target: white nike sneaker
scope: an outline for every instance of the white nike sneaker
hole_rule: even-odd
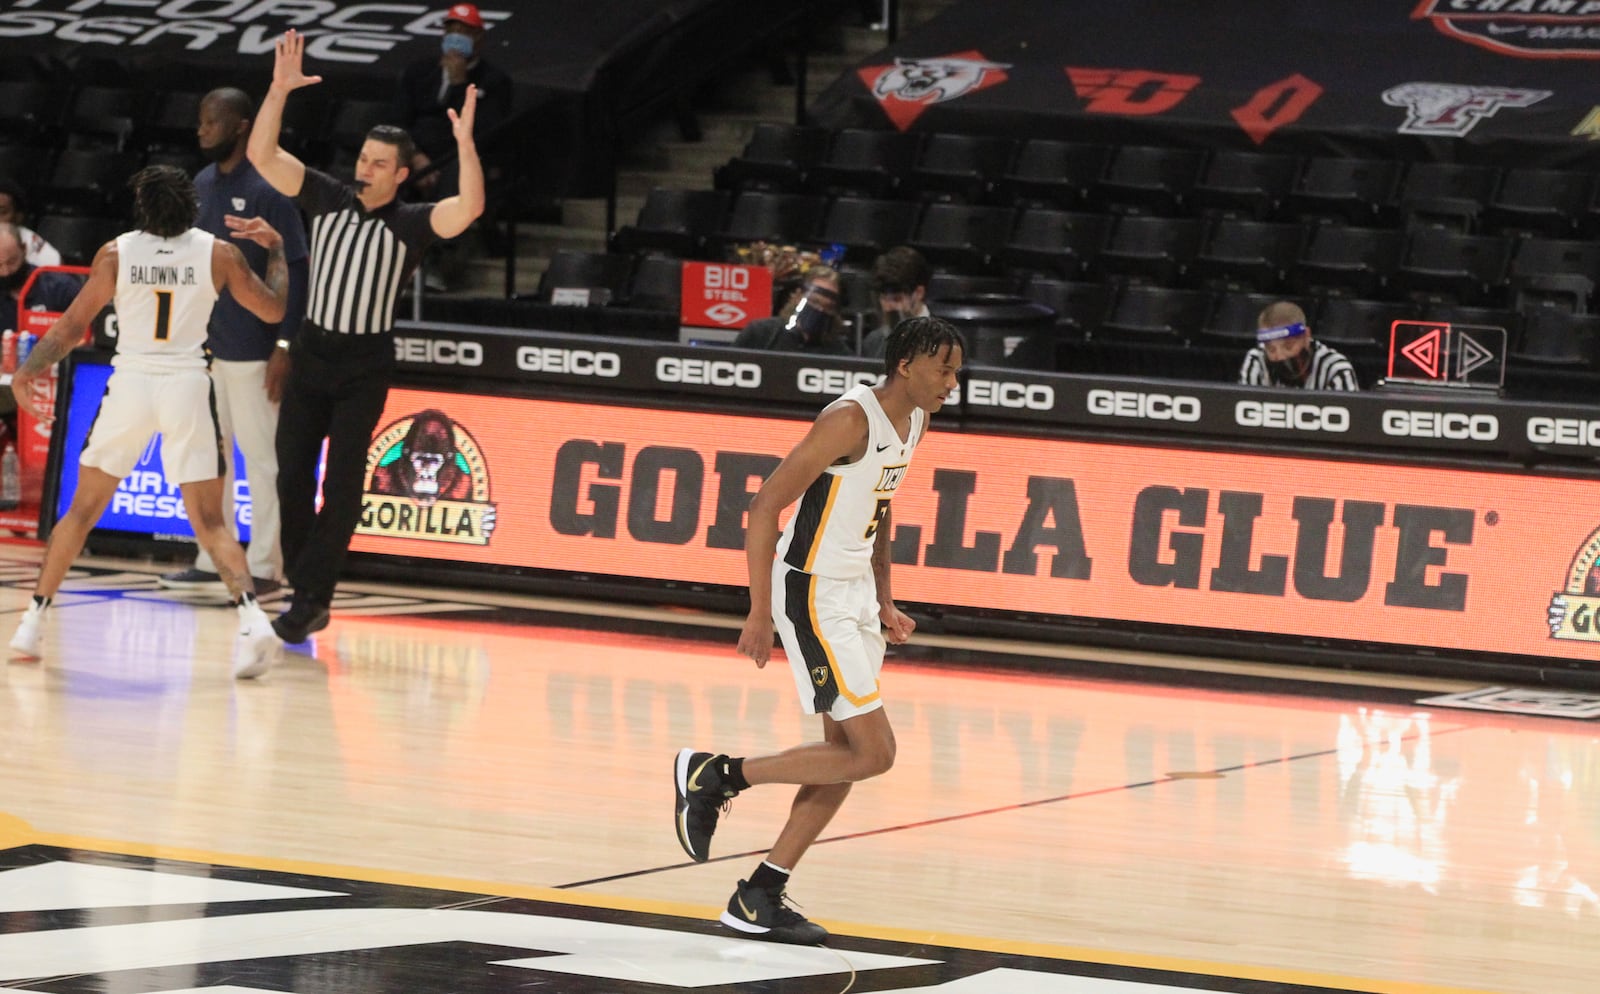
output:
[[[236,679],[251,679],[266,673],[274,663],[281,643],[271,626],[271,621],[256,601],[238,606],[240,624],[233,651],[233,674]]]
[[[16,631],[8,645],[13,654],[39,659],[42,637],[42,624],[49,605],[42,607],[36,603],[31,603],[20,620]]]

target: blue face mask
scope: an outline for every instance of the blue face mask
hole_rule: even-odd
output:
[[[441,47],[445,54],[454,55],[464,58],[471,58],[474,46],[472,39],[464,35],[455,33],[447,33],[442,38]]]

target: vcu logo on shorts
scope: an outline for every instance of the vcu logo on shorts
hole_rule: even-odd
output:
[[[369,445],[362,514],[356,531],[362,534],[487,546],[496,521],[496,507],[489,499],[489,476],[485,457],[470,433],[439,410],[427,410],[397,420],[382,429]]]
[[[826,685],[831,672],[827,666],[816,666],[811,668],[811,676],[816,686],[821,687]]]

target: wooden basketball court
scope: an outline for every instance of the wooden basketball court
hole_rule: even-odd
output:
[[[1420,699],[1476,685],[925,637],[920,651],[887,664],[884,692],[900,743],[897,768],[857,789],[790,883],[791,897],[836,936],[827,950],[735,940],[713,920],[780,827],[790,789],[761,787],[736,798],[704,866],[687,862],[670,825],[672,756],[684,745],[741,755],[775,750],[819,733],[797,710],[781,658],[763,672],[732,652],[738,619],[497,594],[346,584],[329,627],[259,681],[235,683],[227,668],[235,615],[216,598],[159,590],[152,563],[83,559],[52,614],[42,663],[8,663],[0,674],[0,990],[45,992],[320,991],[914,991],[1077,994],[1172,994],[1184,991],[1589,994],[1600,971],[1600,741],[1591,722],[1418,705]],[[0,545],[0,608],[8,628],[26,604],[37,548]],[[1043,675],[1014,665],[1031,653],[1068,659],[1075,675]]]

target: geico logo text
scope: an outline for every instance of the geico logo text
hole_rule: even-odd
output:
[[[1200,400],[1195,396],[1096,389],[1089,392],[1087,402],[1088,412],[1096,415],[1164,421],[1195,422],[1200,420],[1202,408]]]
[[[483,365],[483,347],[477,342],[422,338],[398,337],[394,338],[396,361],[406,362],[477,367]]]
[[[812,394],[836,395],[844,392],[854,385],[863,384],[870,386],[876,386],[882,378],[881,374],[863,371],[852,371],[840,369],[825,369],[810,367],[802,367],[797,373],[796,386],[801,393]]]
[[[1009,381],[1000,381],[981,379],[971,379],[967,382],[963,396],[965,403],[984,406],[1047,411],[1055,407],[1055,396],[1053,388],[1047,384],[1028,384]]]
[[[1499,433],[1498,417],[1490,414],[1418,410],[1388,409],[1383,412],[1382,425],[1384,433],[1391,436],[1438,439],[1488,441],[1497,440]]]
[[[656,377],[659,382],[695,384],[733,387],[741,389],[755,389],[761,387],[762,373],[760,365],[749,363],[664,356],[658,359],[656,365]]]
[[[520,346],[516,358],[518,368],[525,371],[569,374],[574,375],[613,378],[619,376],[621,371],[620,355],[612,352],[598,352],[582,349],[566,349],[550,347]]]
[[[1337,405],[1320,405],[1305,403],[1267,402],[1251,400],[1239,400],[1235,407],[1235,421],[1239,426],[1291,429],[1301,431],[1343,433],[1350,429],[1350,415],[1348,409]]]
[[[1526,432],[1528,441],[1537,444],[1558,444],[1591,447],[1600,447],[1600,420],[1586,420],[1566,418],[1533,417],[1527,421]]]

